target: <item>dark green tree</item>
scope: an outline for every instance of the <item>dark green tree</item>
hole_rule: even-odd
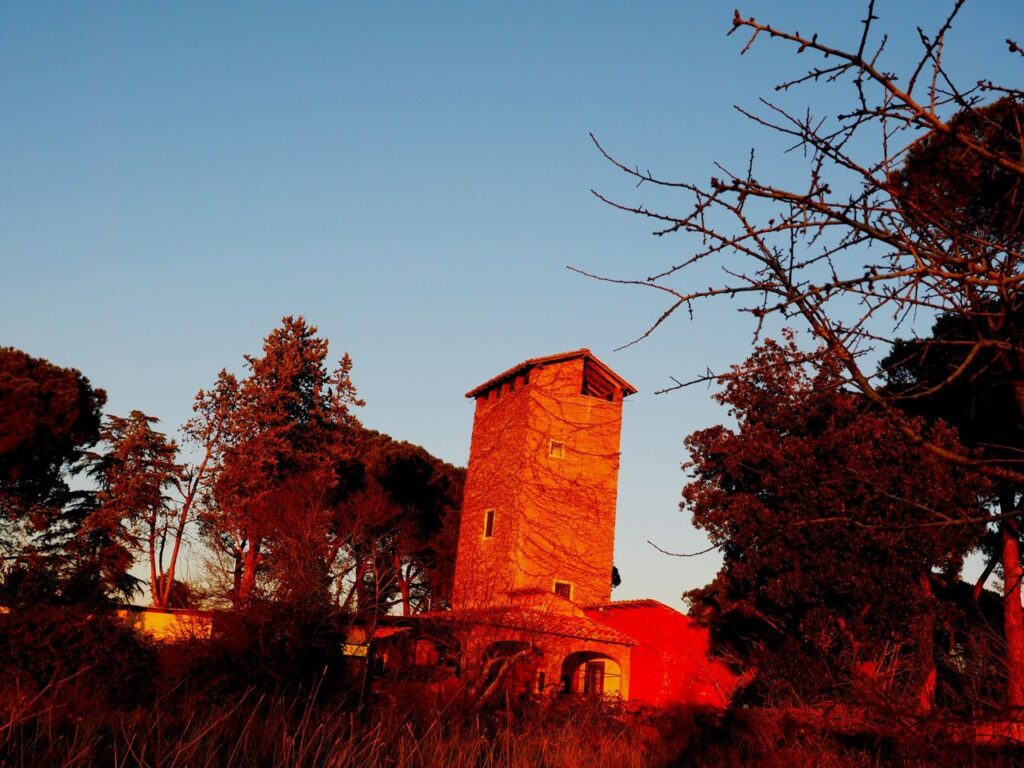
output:
[[[368,430],[361,441],[359,458],[365,463],[368,489],[353,500],[357,519],[364,522],[359,528],[367,535],[363,542],[353,542],[353,551],[366,555],[360,569],[382,599],[382,608],[397,600],[404,615],[444,607],[449,599],[454,570],[464,472],[434,457],[421,447]],[[365,585],[357,585],[357,592],[369,598],[370,592]]]
[[[935,688],[934,638],[939,611],[934,588],[935,579],[948,585],[958,577],[963,557],[975,547],[982,530],[977,490],[985,483],[966,470],[954,469],[912,444],[865,398],[845,389],[839,362],[825,354],[811,371],[791,340],[783,345],[767,341],[742,365],[747,375],[730,379],[716,399],[729,407],[738,424],[735,429],[719,426],[693,433],[685,442],[692,455],[683,506],[725,555],[721,572],[713,584],[689,595],[696,608],[736,652],[759,670],[762,695],[780,695],[784,687],[803,696],[836,695],[858,675],[877,676],[885,660],[900,659],[899,691],[909,700],[929,707]],[[937,423],[927,430],[931,439],[952,449],[961,449],[954,430]]]
[[[112,563],[104,561],[106,541],[87,524],[95,508],[95,496],[88,490],[72,487],[72,478],[84,470],[86,453],[100,439],[101,411],[107,395],[94,387],[79,371],[58,366],[14,348],[0,348],[0,552],[7,563],[4,586],[8,601],[85,601],[104,597],[112,590],[122,593],[131,589],[130,579],[120,579],[116,585],[101,578],[101,571]],[[122,561],[115,566],[125,575],[127,567]]]
[[[105,392],[93,388],[78,370],[63,368],[10,347],[1,347],[0,352],[0,526],[0,545],[8,552],[21,549],[29,538],[48,528],[73,496],[68,480],[87,450],[99,440],[102,407],[106,399]]]
[[[996,346],[980,344],[978,322],[955,313],[939,316],[929,337],[898,341],[882,364],[888,383],[888,394],[908,412],[932,422],[942,419],[956,427],[965,444],[990,458],[1010,465],[1018,463],[1024,455],[1024,424],[1014,416],[1017,412],[1017,379],[1002,361],[1003,351]],[[990,486],[989,508],[992,516],[991,533],[985,543],[986,567],[973,590],[977,601],[984,584],[997,565],[1003,570],[1003,628],[1006,652],[1005,664],[1009,703],[1019,706],[1024,700],[1024,609],[1021,602],[1022,569],[1020,546],[1020,513],[1024,484],[1002,477]]]

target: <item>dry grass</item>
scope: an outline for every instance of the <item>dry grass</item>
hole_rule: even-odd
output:
[[[656,757],[647,731],[631,721],[588,709],[551,719],[535,716],[466,718],[440,712],[411,720],[380,712],[367,724],[361,723],[352,712],[248,695],[232,703],[201,709],[187,703],[172,708],[166,701],[146,711],[111,712],[91,705],[78,690],[66,689],[60,697],[9,691],[0,698],[0,765],[71,767],[105,765],[121,768],[140,766],[159,768],[286,766],[293,768],[340,768],[344,767],[417,768],[434,765],[455,768],[535,768],[542,766],[573,768],[639,768],[663,762]]]
[[[557,701],[548,706],[473,714],[455,704],[439,710],[436,697],[422,685],[382,684],[369,711],[356,712],[363,672],[306,641],[302,633],[271,624],[258,626],[244,646],[231,641],[180,644],[155,648],[117,621],[101,622],[93,615],[71,616],[57,609],[7,616],[0,624],[0,768],[38,766],[53,768],[92,766],[173,768],[255,766],[406,768],[447,765],[452,768],[539,767],[637,768],[668,764],[662,734],[673,728],[654,727],[650,719],[579,701]]]
[[[0,694],[0,768],[111,766],[115,768],[238,768],[256,766],[304,768],[635,768],[699,766],[703,768],[859,768],[947,766],[1020,766],[1023,754],[1018,750],[981,750],[936,742],[934,733],[907,733],[903,739],[879,738],[879,734],[842,735],[812,726],[789,710],[751,710],[717,725],[699,727],[688,713],[627,713],[572,702],[523,713],[495,712],[475,717],[452,711],[430,711],[420,704],[402,711],[393,706],[371,713],[364,723],[351,711],[305,700],[244,694],[230,702],[206,703],[194,696],[163,696],[150,708],[118,711],[102,706],[72,682],[38,695],[15,689]]]

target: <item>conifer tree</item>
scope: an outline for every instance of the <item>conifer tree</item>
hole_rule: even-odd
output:
[[[213,390],[198,393],[195,417],[187,428],[191,437],[210,446],[210,470],[204,484],[206,489],[204,523],[210,539],[227,554],[231,563],[231,597],[236,604],[245,605],[258,593],[261,570],[270,581],[294,583],[297,573],[309,576],[301,563],[281,557],[282,532],[301,530],[316,516],[324,513],[339,477],[338,468],[351,453],[353,431],[359,424],[351,409],[361,404],[351,379],[352,360],[346,354],[332,373],[326,367],[328,344],[303,318],[284,317],[281,326],[265,338],[262,356],[245,356],[248,375],[240,380],[223,370]],[[311,582],[306,578],[300,580],[311,593],[327,588],[326,570]]]

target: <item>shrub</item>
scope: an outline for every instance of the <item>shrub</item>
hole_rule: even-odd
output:
[[[17,686],[36,691],[59,687],[65,691],[78,690],[114,709],[124,709],[141,705],[152,700],[157,672],[157,657],[152,644],[129,627],[114,614],[103,612],[93,613],[65,607],[38,606],[15,609],[0,615],[0,678],[9,686]]]

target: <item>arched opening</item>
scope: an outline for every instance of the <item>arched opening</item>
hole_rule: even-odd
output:
[[[483,680],[486,688],[499,691],[507,698],[521,698],[535,693],[537,689],[538,670],[541,664],[542,656],[540,651],[526,642],[508,640],[495,642],[488,646],[483,657]]]
[[[622,694],[622,676],[621,667],[617,661],[606,655],[597,652],[581,651],[568,655],[563,662],[561,672],[562,689],[564,693],[596,697],[615,697]]]

